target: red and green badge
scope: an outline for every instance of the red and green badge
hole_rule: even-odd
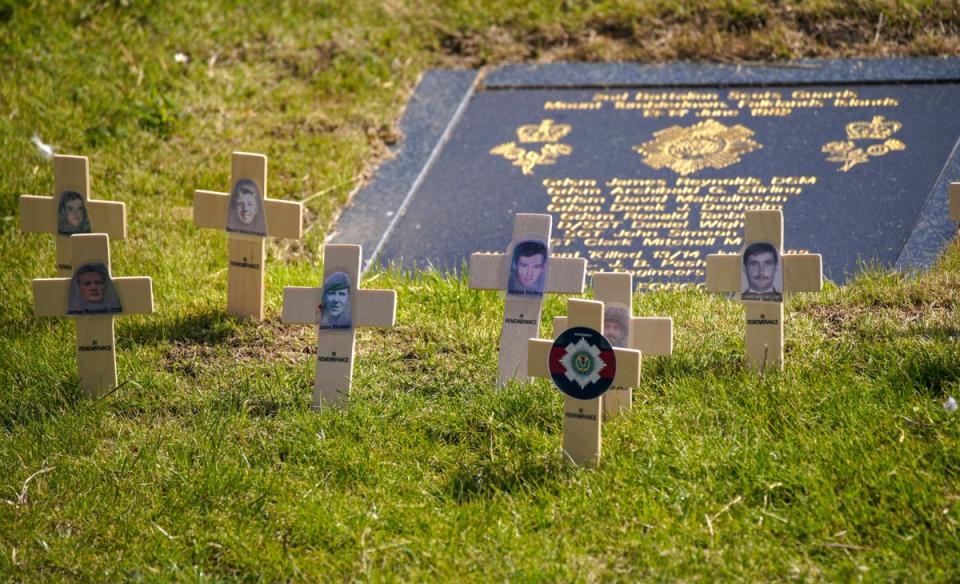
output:
[[[556,386],[565,394],[576,399],[587,400],[600,396],[609,389],[614,379],[616,371],[616,362],[614,350],[606,338],[595,330],[585,327],[573,327],[562,333],[553,344],[549,357],[549,365],[551,376]]]

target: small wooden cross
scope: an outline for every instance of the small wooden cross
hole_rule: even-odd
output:
[[[77,357],[80,386],[89,397],[96,397],[117,384],[114,332],[114,318],[121,315],[153,313],[152,286],[151,277],[110,277],[109,238],[104,234],[81,234],[70,237],[71,254],[70,261],[75,268],[70,277],[32,280],[35,309],[37,316],[70,316],[76,318],[77,341]]]
[[[196,190],[194,197],[194,222],[197,227],[204,228],[225,229],[229,232],[227,312],[240,317],[251,317],[262,321],[264,314],[265,236],[298,239],[302,236],[303,205],[299,202],[285,201],[267,198],[267,159],[265,155],[235,152],[232,156],[231,193]]]
[[[320,287],[285,287],[281,322],[295,324],[312,324],[317,326],[317,359],[312,408],[317,409],[324,403],[339,406],[346,402],[351,385],[356,333],[357,327],[391,327],[395,325],[397,296],[395,290],[359,289],[361,246],[348,244],[326,245],[324,256],[324,275]]]
[[[604,335],[612,346],[639,350],[644,356],[657,355],[670,355],[672,351],[672,335],[673,323],[671,317],[632,317],[632,299],[633,291],[632,274],[619,272],[596,273],[592,279],[596,299],[604,303]],[[604,417],[610,419],[630,409],[632,404],[632,387],[613,386],[603,395]],[[554,338],[568,328],[567,317],[559,316],[554,318],[553,324]]]
[[[960,222],[960,182],[954,182],[949,185],[949,214],[951,221]]]
[[[820,254],[796,253],[783,254],[783,216],[781,210],[746,210],[745,221],[744,250],[741,254],[712,254],[707,257],[707,290],[714,292],[735,292],[740,294],[746,313],[745,347],[748,367],[761,372],[768,367],[783,368],[783,296],[788,293],[820,291],[822,287],[822,259]],[[781,289],[770,288],[773,292],[754,293],[751,286],[748,264],[751,245],[756,243],[768,243],[775,249],[776,253],[762,252],[758,257],[773,259],[772,266],[782,270]],[[760,277],[768,280],[773,271]],[[767,300],[748,299],[748,295],[753,298],[772,298]]]
[[[54,155],[53,160],[54,185],[54,197],[21,195],[19,199],[21,230],[30,233],[49,233],[55,235],[56,247],[56,265],[58,277],[67,277],[72,274],[70,237],[75,234],[92,233],[104,233],[113,238],[121,239],[126,237],[126,225],[125,206],[123,202],[92,200],[90,196],[88,162],[87,157],[80,156]]]
[[[605,395],[586,400],[564,395],[563,450],[576,465],[595,466],[599,463],[601,452],[601,430]],[[599,332],[603,330],[604,318],[604,302],[597,301],[569,299],[567,322],[570,331],[576,327],[584,327]],[[615,374],[612,380],[612,386],[623,387],[634,387],[639,384],[641,373],[641,352],[633,349],[614,348],[615,362]],[[529,358],[528,375],[536,377],[552,377],[551,364],[551,352],[559,350],[553,340],[528,339]]]
[[[469,287],[474,289],[506,291],[505,310],[498,363],[498,383],[502,385],[513,379],[527,382],[527,340],[539,336],[540,317],[544,293],[583,294],[586,270],[586,260],[581,258],[549,257],[549,245],[552,227],[552,216],[547,214],[519,214],[515,215],[512,241],[505,253],[472,253],[470,260]],[[532,262],[547,260],[541,267],[543,271],[534,287],[541,293],[523,293],[524,284],[519,276],[534,276],[538,268]],[[546,246],[547,252],[531,256],[522,256],[523,251],[516,248],[525,242],[539,242]]]

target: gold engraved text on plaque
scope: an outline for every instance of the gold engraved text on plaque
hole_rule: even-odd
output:
[[[656,139],[633,148],[644,157],[643,162],[654,169],[669,168],[683,176],[694,173],[708,167],[719,169],[735,164],[740,161],[742,155],[763,147],[749,138],[755,133],[742,125],[730,127],[711,119],[703,121],[688,127],[674,126],[653,133]]]
[[[516,141],[498,145],[490,150],[490,155],[498,155],[512,161],[514,166],[520,167],[524,175],[532,175],[535,167],[539,165],[550,165],[555,164],[559,156],[569,155],[574,151],[571,145],[557,143],[573,129],[569,124],[557,124],[551,119],[543,119],[538,126],[534,124],[521,126],[517,130],[518,141],[522,144],[544,143],[539,150],[528,149],[518,146]]]
[[[890,137],[902,128],[902,123],[886,119],[882,116],[876,116],[870,121],[864,121],[852,122],[846,126],[847,140],[829,142],[822,147],[821,151],[827,154],[827,161],[843,163],[838,170],[842,172],[847,172],[855,166],[869,162],[871,157],[882,156],[894,151],[901,151],[906,150],[906,145],[899,140]],[[858,146],[857,142],[872,141],[873,144]]]

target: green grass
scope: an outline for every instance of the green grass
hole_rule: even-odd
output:
[[[654,579],[957,580],[960,575],[960,418],[940,406],[948,395],[960,395],[960,247],[953,246],[934,269],[916,279],[872,269],[848,285],[790,299],[787,308],[787,369],[761,378],[742,371],[742,311],[735,303],[697,291],[636,296],[637,313],[675,318],[675,355],[647,360],[633,412],[604,426],[603,464],[594,471],[565,465],[560,452],[561,396],[545,382],[493,387],[502,299],[438,274],[377,273],[363,285],[399,290],[398,327],[360,333],[353,392],[344,411],[311,412],[313,330],[278,323],[282,286],[317,284],[322,242],[338,209],[396,138],[394,127],[420,72],[431,66],[475,66],[513,61],[692,58],[731,61],[837,55],[960,54],[960,16],[954,2],[819,1],[763,2],[522,2],[190,3],[67,2],[26,4],[0,1],[0,332],[0,572],[8,580],[225,579],[579,580]],[[51,166],[30,143],[33,134],[64,152],[90,156],[93,196],[128,203],[129,239],[111,242],[114,274],[153,276],[157,313],[116,320],[120,389],[98,402],[80,398],[70,321],[32,317],[30,279],[54,274],[51,237],[18,233],[17,195],[52,192]],[[231,150],[260,151],[270,156],[270,195],[307,202],[309,221],[304,241],[268,243],[267,320],[257,325],[224,316],[226,237],[191,226],[192,190],[226,188]],[[551,298],[543,322],[564,311],[564,299]]]

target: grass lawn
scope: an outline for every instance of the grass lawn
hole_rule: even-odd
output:
[[[278,323],[283,285],[317,285],[323,240],[345,200],[399,139],[395,126],[420,73],[429,67],[478,66],[516,61],[693,59],[744,62],[807,56],[960,55],[960,9],[954,1],[788,0],[774,4],[744,0],[677,1],[413,2],[22,2],[0,0],[0,428],[0,576],[7,580],[228,579],[572,580],[713,579],[960,580],[960,413],[947,413],[942,402],[960,391],[960,245],[951,246],[934,269],[916,277],[868,269],[848,285],[792,298],[786,305],[786,371],[758,377],[742,370],[742,309],[731,301],[696,290],[635,296],[635,312],[675,318],[675,355],[646,360],[633,412],[604,426],[604,461],[595,471],[565,465],[560,453],[561,395],[545,381],[494,387],[502,298],[470,289],[461,277],[388,271],[369,275],[363,286],[398,289],[398,327],[383,331],[361,330],[351,403],[341,411],[310,412],[313,330]],[[52,167],[31,141],[34,135],[60,153],[90,156],[92,197],[127,202],[129,236],[111,243],[114,275],[152,275],[157,313],[116,320],[120,389],[97,402],[79,397],[72,322],[32,316],[31,279],[55,274],[52,237],[18,232],[17,196],[52,194]],[[301,242],[268,241],[267,320],[257,324],[224,316],[226,236],[191,224],[193,189],[226,190],[233,149],[268,154],[270,196],[306,202],[309,225]],[[549,299],[542,322],[565,312],[564,298]]]

